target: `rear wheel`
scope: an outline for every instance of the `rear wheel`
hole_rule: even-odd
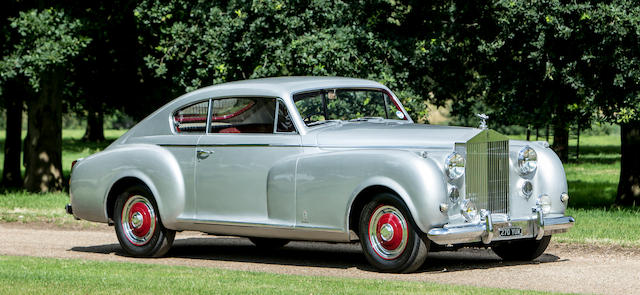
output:
[[[114,213],[115,231],[121,246],[128,254],[138,257],[159,257],[167,253],[173,242],[175,235],[175,231],[169,230],[163,227],[153,195],[146,186],[137,185],[129,188],[117,197],[115,204]]]
[[[403,202],[395,195],[387,193],[382,193],[375,196],[362,210],[359,225],[359,234],[362,248],[366,258],[372,265],[382,271],[389,272],[413,272],[421,266],[427,257],[429,241],[423,241],[411,221],[411,217]]]
[[[504,260],[513,261],[530,261],[542,255],[548,246],[552,236],[548,235],[539,240],[517,240],[503,243],[492,246],[492,250],[500,257]]]
[[[289,240],[282,239],[268,238],[264,238],[252,237],[248,239],[257,247],[260,248],[269,249],[273,249],[280,248],[284,246],[290,242]]]

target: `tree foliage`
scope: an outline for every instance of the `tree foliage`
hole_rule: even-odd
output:
[[[63,10],[51,8],[42,10],[33,9],[28,11],[21,11],[17,17],[11,19],[11,26],[17,34],[15,39],[11,41],[13,45],[9,52],[0,62],[0,76],[4,81],[22,75],[28,79],[33,89],[36,93],[40,88],[40,74],[54,67],[68,66],[72,57],[77,56],[82,49],[90,42],[90,38],[79,34],[82,25],[79,20],[70,18]]]
[[[392,86],[403,83],[407,72],[398,67],[403,57],[389,41],[374,30],[377,17],[370,20],[364,3],[353,4],[341,1],[231,1],[227,3],[204,1],[198,2],[176,0],[161,4],[154,1],[143,1],[135,11],[144,37],[143,43],[150,48],[144,62],[153,70],[156,76],[171,79],[176,86],[188,91],[207,85],[236,80],[270,76],[309,75],[333,75],[368,78],[386,82]]]

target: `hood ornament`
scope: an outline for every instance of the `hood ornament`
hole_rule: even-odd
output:
[[[481,114],[476,114],[477,117],[481,119],[479,127],[481,129],[487,129],[487,121],[489,118],[489,116],[483,113]]]

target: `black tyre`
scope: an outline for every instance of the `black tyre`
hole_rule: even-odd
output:
[[[406,273],[415,271],[423,264],[427,256],[429,247],[429,240],[423,241],[417,231],[409,213],[404,204],[397,196],[389,193],[382,193],[375,196],[372,201],[365,205],[360,215],[359,228],[360,243],[366,258],[373,266],[384,272],[393,272]]]
[[[492,250],[500,257],[504,260],[511,261],[530,261],[542,255],[548,246],[552,236],[545,236],[540,240],[518,240],[502,243],[492,246]]]
[[[141,257],[160,257],[167,253],[171,246],[175,237],[175,231],[166,229],[162,224],[157,205],[152,194],[146,186],[138,185],[129,188],[123,193],[118,196],[115,203],[114,214],[115,230],[120,244],[123,249],[132,256]]]
[[[280,248],[284,246],[290,242],[289,240],[282,239],[268,238],[264,238],[252,237],[248,239],[256,246],[256,247],[266,249],[273,249]]]

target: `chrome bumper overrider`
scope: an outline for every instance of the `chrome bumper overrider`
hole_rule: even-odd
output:
[[[532,215],[530,219],[509,219],[504,215],[493,215],[487,211],[482,212],[482,219],[479,223],[454,226],[450,226],[446,225],[441,228],[435,228],[428,231],[427,235],[430,240],[438,244],[443,245],[463,243],[472,243],[481,241],[486,244],[496,241],[530,238],[540,239],[544,236],[565,232],[574,225],[575,220],[572,216],[550,217],[545,217],[541,208],[537,207],[532,209]],[[506,228],[509,227],[517,227],[522,229],[521,235],[501,236],[498,233],[500,228]]]

